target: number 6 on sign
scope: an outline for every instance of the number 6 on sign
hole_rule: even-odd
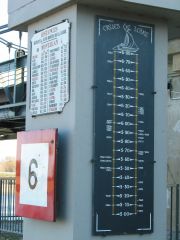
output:
[[[55,211],[54,207],[55,197],[55,167],[56,155],[57,133],[57,129],[52,129],[48,130],[42,130],[38,131],[22,132],[18,133],[17,142],[18,146],[17,153],[16,190],[16,215],[32,218],[53,221],[55,220]]]
[[[37,178],[36,172],[32,170],[32,165],[35,165],[36,168],[38,168],[38,164],[36,160],[37,159],[33,159],[30,161],[29,170],[29,176],[28,180],[29,186],[31,189],[35,189],[36,186],[38,181]]]
[[[47,196],[48,174],[48,168],[49,144],[47,143],[31,143],[29,144],[22,144],[21,149],[21,161],[20,168],[21,166],[20,181],[20,203],[24,204],[28,204],[36,206],[47,207]]]

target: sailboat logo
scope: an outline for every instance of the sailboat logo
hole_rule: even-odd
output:
[[[124,42],[119,44],[113,48],[113,50],[122,51],[133,52],[137,52],[139,49],[137,45],[134,40],[133,36],[131,32],[130,25],[125,24],[124,23],[123,28],[125,32],[125,35]]]

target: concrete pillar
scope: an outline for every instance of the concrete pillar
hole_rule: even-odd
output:
[[[155,57],[154,61],[155,71],[155,91],[158,93],[155,95],[154,130],[154,161],[156,162],[154,166],[154,231],[152,234],[140,235],[120,235],[106,237],[107,240],[137,240],[141,239],[146,240],[162,240],[166,238],[166,166],[167,162],[166,143],[167,138],[166,133],[167,127],[166,120],[167,104],[166,106],[167,66],[167,25],[164,21],[152,18],[147,18],[119,11],[78,5],[73,5],[41,18],[28,25],[29,41],[29,50],[30,48],[30,40],[35,32],[58,23],[67,18],[71,22],[70,53],[70,101],[66,105],[62,113],[58,114],[52,114],[34,117],[31,116],[29,108],[30,90],[30,71],[28,75],[27,94],[27,107],[26,130],[31,130],[51,128],[58,128],[59,136],[57,190],[59,197],[58,202],[58,217],[56,222],[52,223],[28,219],[24,219],[24,240],[55,240],[59,239],[68,240],[97,240],[102,238],[101,236],[92,236],[92,199],[93,195],[92,176],[93,136],[93,92],[92,87],[94,80],[94,35],[95,17],[98,15],[116,18],[149,23],[155,25]],[[30,69],[30,52],[29,54],[28,69]]]

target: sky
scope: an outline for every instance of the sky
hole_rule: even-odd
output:
[[[8,15],[7,4],[8,0],[0,0],[0,26],[7,24],[8,24]],[[14,58],[14,49],[11,49],[9,55],[9,51],[7,47],[1,43],[0,44],[0,62],[3,62]],[[15,31],[11,31],[11,32],[3,34],[0,35],[0,37],[5,39],[6,40],[10,42],[12,42],[18,45],[20,44],[19,37],[19,32]],[[22,36],[22,45],[23,47],[27,47],[27,33],[23,33]],[[12,40],[13,38],[13,42]]]

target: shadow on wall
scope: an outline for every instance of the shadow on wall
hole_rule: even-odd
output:
[[[67,159],[71,159],[68,156],[68,154],[70,154],[68,150],[68,146],[70,145],[69,140],[69,133],[68,131],[64,132],[61,131],[58,136],[58,142],[57,161],[57,170],[56,189],[56,201],[57,215],[57,219],[64,220],[66,217],[66,211],[67,207],[66,205],[67,201],[67,197],[66,192],[67,192],[68,180],[67,175],[68,177],[67,170],[69,168],[70,164]],[[68,172],[70,172],[69,169]]]

